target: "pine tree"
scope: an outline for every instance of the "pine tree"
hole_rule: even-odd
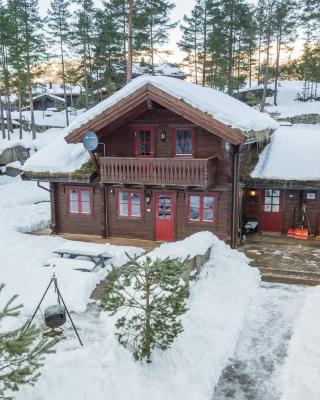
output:
[[[89,109],[89,100],[92,90],[92,60],[93,42],[95,34],[95,24],[96,10],[94,6],[93,0],[73,0],[79,7],[76,13],[76,19],[73,25],[72,36],[72,40],[76,53],[81,59],[81,67],[83,72],[83,76],[85,89],[85,108]]]
[[[175,4],[169,0],[136,0],[134,11],[134,19],[133,23],[134,35],[134,41],[135,51],[149,56],[152,72],[154,75],[154,58],[157,53],[159,53],[159,48],[156,46],[160,46],[167,42],[170,30],[176,27],[177,23],[170,21],[170,13],[175,6]]]
[[[135,359],[151,362],[152,351],[157,348],[165,351],[171,346],[174,340],[183,330],[181,322],[179,317],[186,311],[186,303],[187,289],[181,277],[185,269],[185,263],[181,262],[176,259],[152,260],[147,256],[142,262],[136,257],[132,258],[128,256],[129,260],[121,269],[114,269],[113,273],[115,278],[109,285],[102,302],[102,306],[104,310],[122,314],[116,322],[117,333],[116,333],[119,343],[132,352]]]
[[[47,339],[41,338],[38,329],[33,325],[27,328],[26,324],[21,327],[10,331],[2,329],[0,335],[0,397],[4,398],[13,391],[17,391],[21,385],[28,384],[33,385],[39,376],[39,369],[43,364],[44,359],[46,355],[53,352],[53,346],[57,343],[57,339]],[[21,305],[14,305],[17,296],[13,296],[0,311],[0,326],[5,325],[6,321],[10,319],[19,317]],[[0,287],[0,295],[4,287],[3,283]]]
[[[70,2],[69,0],[52,0],[48,14],[48,26],[50,34],[54,44],[58,44],[60,49],[61,67],[61,74],[63,83],[63,87],[65,104],[66,122],[67,126],[69,126],[68,105],[67,103],[66,88],[65,59],[66,45],[69,39],[70,33],[70,22],[71,14],[69,10]]]

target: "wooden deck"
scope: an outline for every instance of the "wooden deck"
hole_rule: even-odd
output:
[[[91,243],[97,243],[101,244],[108,243],[113,245],[122,246],[138,247],[142,248],[146,250],[152,250],[157,247],[162,243],[160,242],[145,240],[136,239],[118,238],[115,237],[103,238],[100,236],[91,235],[77,234],[62,233],[58,235],[52,235],[53,236],[63,237],[65,240],[79,241]],[[51,229],[47,228],[46,229],[30,232],[30,234],[40,236],[46,236],[51,235]]]

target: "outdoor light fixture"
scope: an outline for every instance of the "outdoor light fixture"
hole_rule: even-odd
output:
[[[164,131],[162,131],[160,135],[161,141],[165,141],[166,139],[166,132]]]
[[[250,195],[251,197],[255,197],[256,195],[256,190],[252,189],[251,191],[250,189]]]
[[[146,193],[145,197],[147,205],[148,204],[150,204],[151,200],[151,195],[148,191],[148,193]]]

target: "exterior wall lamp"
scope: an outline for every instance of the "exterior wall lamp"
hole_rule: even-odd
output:
[[[250,195],[251,197],[255,197],[256,195],[256,190],[252,189],[250,191]]]
[[[146,204],[150,204],[151,200],[151,193],[149,192],[147,192],[145,196]]]
[[[160,136],[161,141],[165,141],[166,139],[166,132],[165,131],[161,131]]]

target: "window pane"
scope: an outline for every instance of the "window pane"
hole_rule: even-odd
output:
[[[128,202],[128,193],[126,192],[120,192],[119,195],[119,201],[122,202]]]
[[[140,195],[136,193],[131,193],[131,216],[138,217],[142,216],[141,215],[141,208],[140,199]]]
[[[76,191],[70,191],[69,194],[70,197],[68,198],[70,199],[69,203],[70,212],[73,213],[79,213],[78,195],[78,192]]]
[[[151,135],[150,131],[144,131],[144,141],[146,142],[150,142],[151,138]]]
[[[267,212],[271,212],[271,205],[265,205],[264,207],[264,211]]]
[[[144,154],[146,155],[150,155],[151,153],[151,147],[150,143],[145,143],[144,148]]]
[[[265,204],[271,204],[272,200],[272,197],[265,197]]]
[[[81,191],[81,201],[84,202],[89,202],[90,200],[90,195],[88,191]]]
[[[280,204],[280,197],[273,197],[273,204]]]
[[[280,191],[278,190],[273,190],[273,196],[278,196],[279,198],[280,194]]]
[[[204,208],[209,208],[213,209],[214,199],[212,196],[205,196],[204,199]]]
[[[190,207],[190,220],[200,220],[200,210],[201,209],[197,208]]]
[[[272,196],[272,190],[268,189],[269,190],[265,190],[265,196]]]
[[[203,216],[203,220],[208,221],[213,221],[213,209],[205,208],[203,214],[204,214]]]
[[[128,216],[128,193],[126,192],[120,192],[119,195],[119,215],[124,216]]]
[[[90,207],[90,202],[82,202],[82,207],[81,209],[82,213],[89,213],[91,212]]]
[[[199,207],[200,209],[200,196],[190,196],[190,206],[193,207]]]
[[[192,130],[188,129],[177,129],[176,132],[176,154],[192,154]]]
[[[279,205],[273,205],[272,208],[272,212],[279,212],[280,210],[279,209]]]

